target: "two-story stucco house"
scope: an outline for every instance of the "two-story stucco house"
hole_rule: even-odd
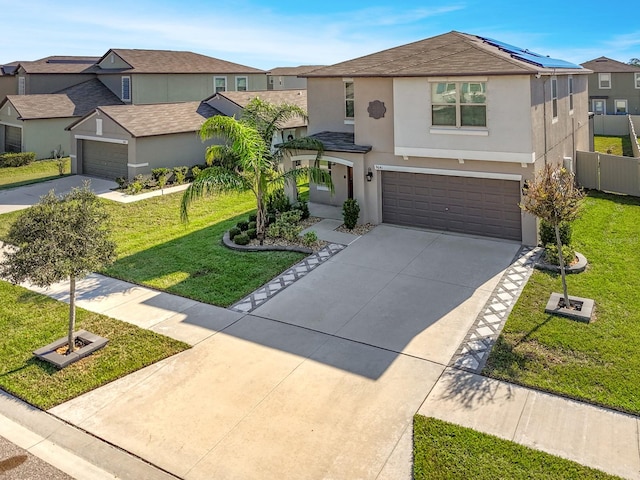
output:
[[[299,76],[311,71],[324,66],[325,65],[301,65],[303,66],[291,67],[276,67],[267,72],[268,89],[271,90],[306,89],[306,78]]]
[[[597,115],[640,115],[640,67],[623,63],[606,57],[600,57],[581,64],[585,68],[592,71],[588,78],[588,85],[589,99],[591,111]]]
[[[357,199],[361,207],[360,222],[383,222],[508,239],[531,245],[537,242],[536,220],[519,209],[523,187],[545,163],[572,165],[576,149],[588,149],[587,69],[486,38],[457,32],[442,35],[312,71],[306,74],[309,122],[308,132],[325,142],[324,165],[331,170],[336,190],[333,196],[321,186],[311,185],[310,200],[340,205],[348,196]],[[312,154],[291,156],[290,162],[313,159]]]

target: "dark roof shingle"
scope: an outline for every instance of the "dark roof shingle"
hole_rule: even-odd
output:
[[[125,61],[132,68],[116,69],[117,72],[146,73],[241,73],[247,74],[254,73],[267,73],[262,70],[191,52],[183,51],[129,49],[112,49],[100,59],[101,61],[113,52]],[[98,73],[108,73],[113,70],[107,69],[100,69]]]
[[[582,66],[597,73],[628,73],[626,72],[640,73],[640,67],[626,64],[603,56],[583,63]]]
[[[364,146],[355,144],[355,138],[354,133],[342,132],[336,132],[324,131],[308,136],[310,137],[319,140],[323,143],[325,151],[352,153],[368,153],[373,148],[370,146]]]
[[[6,97],[11,102],[22,120],[55,118],[78,117],[82,116],[101,105],[115,105],[123,103],[101,82],[96,79],[92,79],[53,94],[11,95]]]
[[[74,56],[50,56],[39,60],[24,62],[20,62],[20,66],[24,69],[26,73],[33,74],[62,74],[85,73],[89,73],[93,72],[93,67],[100,57]]]
[[[488,75],[534,74],[551,70],[514,58],[508,53],[486,42],[481,37],[453,31],[451,32],[326,67],[317,69],[300,76],[307,77],[378,77]],[[567,73],[582,72],[578,66],[576,69],[566,69]]]

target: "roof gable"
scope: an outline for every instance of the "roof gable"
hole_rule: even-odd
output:
[[[545,73],[558,70],[532,63],[523,59],[528,51],[519,48],[517,54],[507,48],[507,44],[476,36],[453,31],[448,33],[397,47],[302,74],[303,77],[362,77],[442,76],[485,75],[508,75]],[[562,69],[568,73],[582,72],[582,67],[569,64],[571,68]],[[547,57],[534,54],[540,63]]]
[[[100,69],[97,73],[109,73],[115,71],[120,72],[148,74],[153,73],[175,73],[179,74],[190,73],[223,74],[228,73],[244,74],[259,73],[265,74],[265,71],[215,58],[186,51],[154,50],[128,49],[110,49],[99,61]],[[111,69],[108,59],[112,53],[121,60]]]
[[[640,73],[640,67],[623,63],[603,56],[600,57],[581,64],[583,67],[598,73]]]

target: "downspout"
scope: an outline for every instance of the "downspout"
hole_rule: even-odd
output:
[[[545,78],[543,81],[543,132],[544,152],[543,157],[544,155],[544,164],[547,165],[547,128],[546,105],[546,84],[547,80]]]

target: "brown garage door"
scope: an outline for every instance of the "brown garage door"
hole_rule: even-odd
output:
[[[83,174],[114,180],[119,177],[127,178],[128,174],[128,169],[127,165],[128,159],[128,145],[105,142],[83,140],[82,152],[83,166]]]
[[[382,175],[383,221],[390,223],[521,241],[521,212],[518,204],[520,200],[520,186],[518,181],[462,177],[383,171]]]
[[[5,152],[16,153],[21,152],[22,129],[16,127],[8,126],[4,126],[5,130],[5,141],[4,150]]]

